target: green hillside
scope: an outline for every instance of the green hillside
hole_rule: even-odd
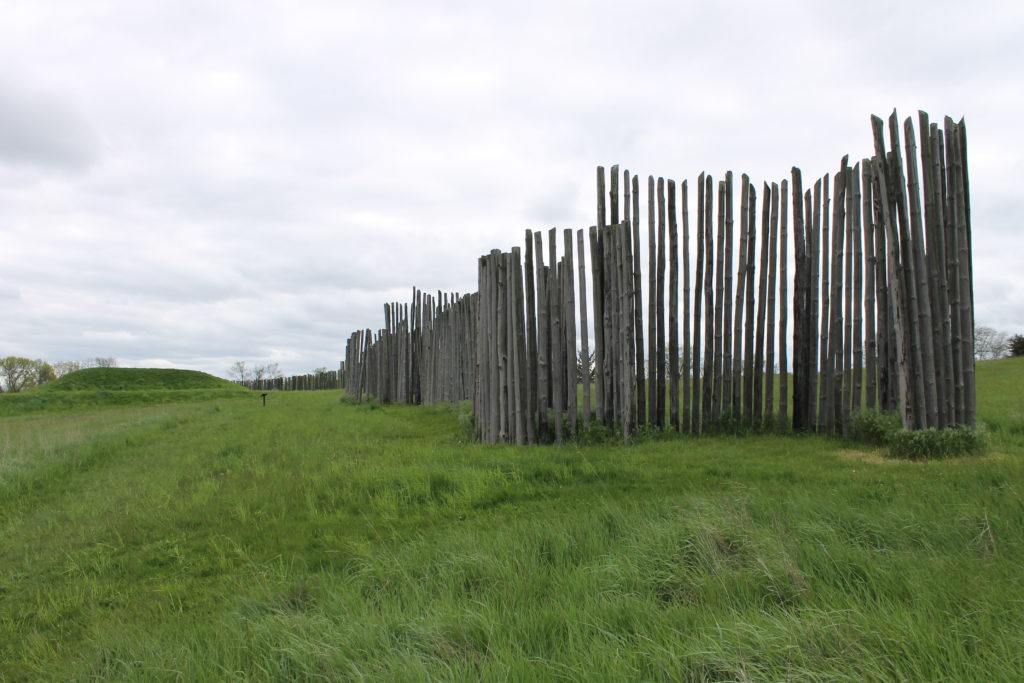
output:
[[[752,437],[655,436],[627,448],[618,444],[515,447],[472,444],[466,408],[355,405],[341,391],[277,392],[267,400],[224,400],[0,417],[0,681],[74,680],[290,681],[295,680],[1024,681],[1024,358],[978,364],[978,419],[989,445],[985,454],[922,462],[896,461],[869,447],[812,435],[771,434]],[[111,396],[176,392],[107,392]],[[103,392],[55,392],[38,397]]]
[[[0,394],[0,417],[39,413],[55,413],[96,409],[102,407],[177,403],[251,397],[254,393],[230,381],[197,371],[172,369],[92,368],[74,372],[47,384],[14,394]]]
[[[134,368],[89,368],[70,373],[54,381],[41,386],[37,391],[91,391],[95,390],[118,391],[224,389],[245,390],[238,385],[224,379],[200,371],[174,369]]]

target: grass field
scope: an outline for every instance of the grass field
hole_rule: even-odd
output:
[[[633,446],[494,447],[468,443],[461,408],[352,405],[340,392],[274,393],[263,408],[257,395],[197,402],[76,408],[0,418],[0,668],[2,680],[742,680],[1022,680],[1024,671],[1024,358],[978,364],[978,414],[990,446],[984,455],[930,462],[898,462],[851,443],[809,436],[655,438]]]

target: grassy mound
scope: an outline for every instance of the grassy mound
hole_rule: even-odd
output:
[[[170,369],[102,368],[92,368],[74,372],[54,381],[21,393],[0,395],[0,417],[42,412],[47,413],[90,409],[107,406],[149,405],[238,398],[254,395],[251,391],[229,381],[198,371]]]
[[[199,371],[175,369],[129,368],[91,368],[73,372],[38,388],[37,391],[136,391],[169,390],[226,389],[245,391],[242,387],[229,381]]]

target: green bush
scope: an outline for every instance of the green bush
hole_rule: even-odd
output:
[[[863,411],[853,415],[850,423],[849,438],[855,441],[879,446],[886,445],[894,433],[901,429],[901,422],[899,416],[893,412]]]
[[[1017,335],[1011,336],[1008,341],[1008,346],[1011,356],[1024,356],[1024,335],[1018,334]]]
[[[958,426],[941,430],[931,428],[923,430],[914,430],[900,429],[891,434],[888,440],[889,456],[895,458],[917,460],[938,459],[958,456],[981,452],[984,447],[983,437],[976,431],[964,426]]]
[[[574,439],[577,444],[585,446],[590,446],[607,444],[620,442],[622,437],[616,434],[612,429],[602,423],[595,421],[583,423],[581,420],[578,424]]]

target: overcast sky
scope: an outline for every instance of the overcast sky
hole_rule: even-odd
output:
[[[1024,4],[1017,2],[631,2],[245,2],[0,0],[0,353],[56,361],[114,355],[128,366],[193,368],[224,376],[233,361],[276,362],[288,374],[337,365],[351,330],[382,325],[384,301],[408,299],[411,288],[473,292],[479,254],[522,244],[524,229],[588,226],[594,222],[594,166],[617,163],[640,174],[693,180],[703,170],[719,178],[728,169],[762,180],[781,180],[795,164],[811,179],[835,170],[843,153],[857,159],[871,154],[870,113],[966,117],[969,131],[977,322],[1011,333],[1024,332],[1024,201],[1018,185],[1024,174]]]

